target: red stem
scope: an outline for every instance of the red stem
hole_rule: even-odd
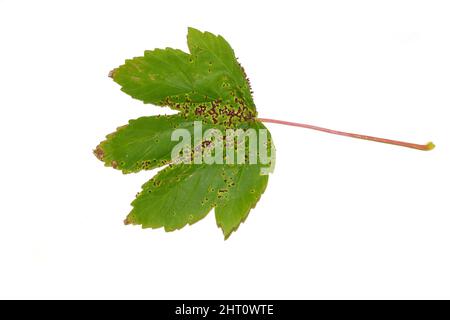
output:
[[[394,140],[364,135],[333,130],[312,125],[299,123],[280,120],[264,118],[258,118],[259,121],[269,123],[273,123],[286,125],[305,128],[337,135],[378,142],[394,145],[416,149],[424,151],[428,151],[434,149],[435,145],[431,142],[424,145]]]

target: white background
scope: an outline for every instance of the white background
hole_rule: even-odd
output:
[[[310,298],[450,298],[450,132],[449,125],[450,89],[450,5],[449,1],[44,1],[0,1],[0,122],[2,172],[0,176],[0,298]],[[278,150],[277,167],[261,200],[240,229],[225,242],[212,214],[197,224],[172,233],[126,226],[122,222],[137,191],[156,171],[127,175],[105,167],[92,154],[92,149],[109,133],[132,118],[170,111],[131,99],[107,76],[108,71],[147,49],[169,46],[186,50],[187,26],[222,34],[231,44],[252,81],[260,116],[309,123],[338,129],[421,143],[433,140],[438,147],[429,153],[277,125],[269,125]]]

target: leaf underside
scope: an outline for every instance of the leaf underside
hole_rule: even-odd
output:
[[[143,117],[133,120],[107,136],[94,151],[95,155],[107,165],[126,173],[132,173],[168,165],[143,186],[141,191],[132,203],[133,208],[124,223],[140,225],[144,228],[163,228],[167,231],[173,231],[198,221],[204,217],[214,208],[217,224],[223,231],[226,239],[246,218],[249,212],[256,204],[267,186],[268,175],[261,175],[262,164],[183,164],[171,162],[171,151],[179,141],[171,141],[171,135],[174,129],[186,129],[193,134],[194,121],[202,121],[202,131],[213,128],[221,129],[223,133],[227,128],[265,128],[263,124],[256,120],[257,115],[249,82],[243,69],[238,62],[231,47],[223,37],[189,28],[188,33],[188,45],[190,53],[170,48],[145,51],[144,56],[126,60],[125,64],[111,72],[112,79],[119,84],[124,92],[136,99],[159,106],[166,106],[179,111],[176,115]]]

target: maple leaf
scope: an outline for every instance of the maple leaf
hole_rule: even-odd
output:
[[[120,127],[97,146],[93,153],[108,166],[129,173],[152,169],[168,165],[143,186],[142,190],[132,203],[133,208],[125,220],[125,224],[134,224],[152,228],[164,227],[165,231],[172,231],[197,222],[214,209],[217,223],[226,238],[245,220],[251,209],[255,206],[268,183],[268,173],[273,172],[275,152],[270,134],[262,122],[275,123],[311,129],[337,135],[401,146],[426,151],[434,149],[434,143],[418,144],[328,129],[312,125],[266,118],[258,118],[249,81],[242,67],[237,61],[233,50],[223,37],[189,28],[187,38],[189,53],[170,48],[145,51],[144,56],[126,60],[125,64],[111,71],[110,75],[125,93],[146,103],[169,107],[180,112],[170,116],[153,116],[130,120],[127,125]],[[237,134],[237,145],[232,134],[230,143],[228,134],[229,130],[236,132],[251,132],[257,131],[261,134],[248,141]],[[179,149],[179,142],[172,135],[178,130],[184,130],[191,139]],[[222,143],[227,147],[226,156],[212,157],[213,152],[216,156]],[[213,162],[205,161],[214,158]]]
[[[189,28],[187,38],[190,53],[170,48],[145,51],[144,56],[126,60],[125,64],[112,71],[110,75],[121,87],[122,91],[141,101],[159,106],[167,106],[180,112],[169,116],[152,116],[131,120],[127,125],[120,127],[97,146],[93,153],[108,166],[129,173],[152,169],[168,165],[143,186],[141,191],[132,203],[133,208],[125,220],[126,224],[140,225],[144,228],[163,228],[167,231],[172,231],[196,222],[204,217],[214,208],[217,223],[226,238],[245,220],[250,210],[255,206],[268,183],[268,175],[262,172],[267,163],[234,163],[208,164],[178,163],[173,161],[172,151],[178,142],[171,139],[174,129],[184,129],[195,135],[195,121],[202,121],[202,133],[214,128],[224,132],[228,129],[267,129],[256,119],[257,114],[250,85],[244,70],[238,62],[232,49],[223,37]],[[203,139],[200,143],[191,142],[191,148],[200,147],[204,153],[205,142],[212,143]],[[272,141],[268,133],[268,143],[272,148]]]

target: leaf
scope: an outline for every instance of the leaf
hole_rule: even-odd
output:
[[[268,175],[261,175],[261,166],[255,165],[237,165],[237,171],[226,169],[229,174],[228,178],[233,182],[227,185],[222,199],[219,200],[215,209],[215,215],[217,224],[223,231],[226,240],[233,231],[237,230],[240,224],[245,221],[251,209],[255,206],[266,187],[268,182]]]
[[[215,208],[217,225],[222,229],[226,239],[246,218],[250,211],[256,204],[267,186],[268,176],[260,174],[264,165],[260,164],[226,165],[209,164],[194,165],[177,164],[160,171],[153,179],[143,185],[142,190],[132,204],[133,208],[126,220],[126,224],[135,224],[140,225],[144,228],[158,228],[163,227],[167,231],[172,231],[194,223],[205,217],[210,210]],[[242,124],[240,128],[265,128],[263,124],[256,122]]]
[[[107,139],[99,144],[94,151],[95,155],[109,167],[121,170],[124,173],[129,173],[153,169],[169,163],[171,159],[171,154],[172,150],[179,141],[171,141],[172,132],[176,129],[186,129],[193,134],[194,123],[195,119],[186,118],[178,114],[167,116],[156,116],[142,117],[134,120],[130,120],[129,124],[118,128],[116,132],[107,135]],[[206,124],[203,124],[203,132],[211,127]]]
[[[249,82],[243,69],[237,61],[233,50],[223,37],[189,28],[187,41],[190,53],[170,48],[146,51],[143,57],[133,58],[112,72],[112,77],[126,93],[139,100],[161,106],[168,106],[180,112],[176,115],[144,117],[133,120],[110,135],[94,149],[95,155],[107,165],[127,173],[156,168],[169,164],[144,185],[132,204],[133,208],[125,220],[126,224],[140,225],[144,228],[163,228],[167,231],[172,231],[201,220],[214,208],[217,223],[226,238],[246,219],[251,209],[255,206],[268,183],[268,176],[262,173],[269,164],[260,161],[250,165],[250,142],[244,141],[231,149],[232,159],[236,159],[240,147],[246,151],[244,162],[228,162],[227,152],[222,162],[210,164],[182,163],[174,162],[171,156],[174,148],[179,142],[171,139],[174,129],[186,129],[193,136],[194,121],[201,121],[203,134],[207,129],[219,129],[219,138],[205,137],[199,141],[190,141],[191,150],[200,150],[201,156],[211,152],[217,144],[221,143],[227,129],[265,129],[264,125],[256,119],[257,115]],[[272,141],[268,133],[267,147],[271,150]],[[261,159],[260,149],[256,158]],[[194,152],[187,155],[193,158]]]
[[[152,179],[142,186],[142,191],[132,203],[133,209],[126,219],[126,223],[139,224],[144,228],[150,227],[155,228],[164,227],[166,231],[172,231],[181,228],[187,224],[191,224],[203,218],[211,209],[214,205],[217,198],[215,194],[217,188],[220,184],[220,172],[223,166],[215,165],[192,165],[179,164],[181,165],[171,166],[161,171]]]
[[[250,85],[244,70],[240,64],[238,63],[233,50],[226,40],[221,35],[217,36],[208,32],[203,33],[198,30],[193,28],[188,28],[188,46],[193,57],[199,64],[203,61],[203,68],[208,67],[212,74],[216,73],[223,74],[228,82],[222,83],[222,87],[226,87],[225,83],[230,83],[230,87],[231,93],[227,92],[233,96],[235,95],[239,98],[243,99],[248,107],[254,107],[254,103],[252,97]]]
[[[180,110],[185,103],[201,103],[219,100],[238,106],[238,100],[254,109],[250,88],[243,70],[237,62],[233,50],[223,38],[207,32],[203,33],[193,28],[188,29],[188,42],[191,54],[186,53],[180,50],[170,48],[145,51],[144,57],[137,57],[126,61],[126,63],[113,71],[112,76],[115,81],[122,86],[122,90],[134,98],[141,100],[145,103],[150,103],[161,106],[169,106],[174,109]]]
[[[267,175],[260,175],[261,165],[189,165],[181,164],[174,166],[170,166],[160,172],[152,179],[142,186],[142,190],[132,204],[133,208],[126,220],[126,224],[138,224],[145,228],[158,228],[163,227],[167,232],[182,228],[187,224],[192,224],[204,218],[211,209],[215,207],[217,224],[221,227],[226,238],[245,220],[251,208],[255,206],[266,187],[268,179]]]

